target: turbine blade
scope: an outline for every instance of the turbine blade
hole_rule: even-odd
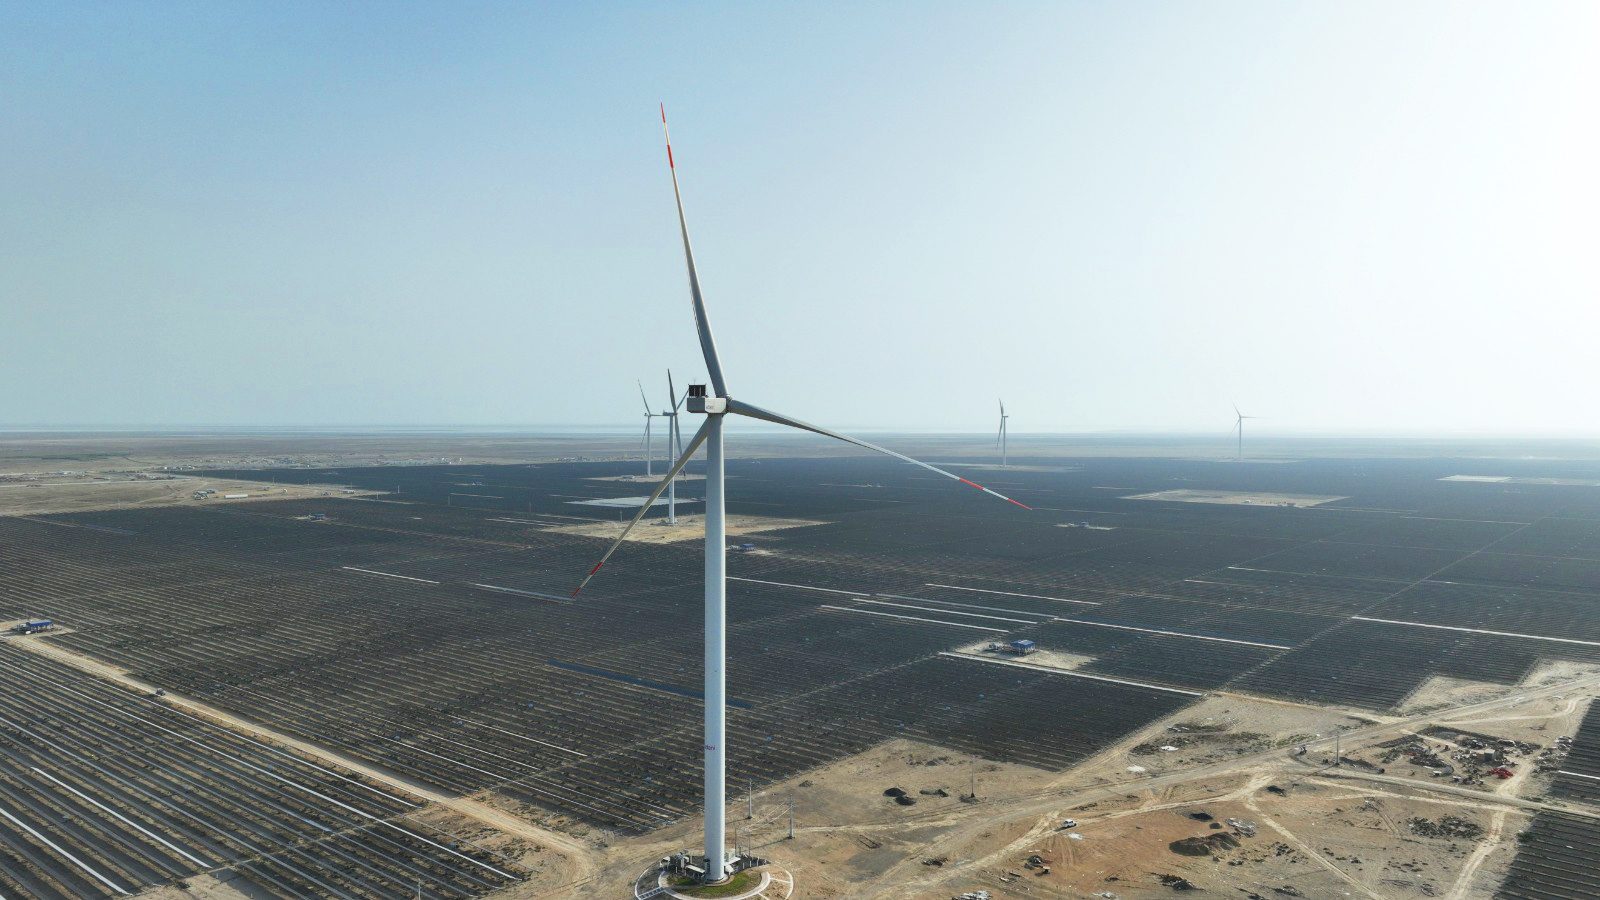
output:
[[[669,164],[682,237],[697,329],[710,380],[717,397],[726,397],[727,392],[713,335],[709,324],[688,232],[670,141],[664,107],[662,103],[661,114]]]
[[[687,392],[681,397],[677,394],[670,369],[667,371],[669,382],[669,401],[672,405],[672,409],[674,413],[680,410],[687,396]]]
[[[730,399],[726,403],[728,412],[808,431],[888,455],[972,487],[1025,509],[1033,509],[1018,501],[957,475],[887,448],[778,414],[741,401]]]
[[[697,450],[706,437],[707,424],[703,424],[695,434],[688,447],[661,481],[633,518],[596,564],[579,583],[570,596],[576,597],[612,555],[631,531],[649,510]]]
[[[642,380],[636,380],[636,384],[638,385],[642,403],[643,403],[647,416],[651,414],[651,409],[642,386]]]
[[[999,409],[1002,420],[1006,415],[1003,400],[999,400]]]

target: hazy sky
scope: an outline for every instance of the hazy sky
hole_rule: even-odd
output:
[[[996,396],[1006,397],[1014,431],[1227,429],[1234,400],[1269,430],[1516,430],[1600,432],[1600,52],[1600,3],[1270,3],[793,4],[12,3],[0,17],[0,424],[621,424],[638,415],[637,377],[664,403],[664,370],[700,371],[655,103],[667,101],[693,237],[732,394],[839,427],[993,429]]]

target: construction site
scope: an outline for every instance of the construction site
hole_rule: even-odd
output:
[[[1600,496],[1578,484],[1460,480],[1465,473],[1573,480],[1600,473],[1593,463],[1307,458],[1256,466],[1197,459],[1041,456],[988,474],[988,483],[1034,508],[1024,514],[943,489],[933,477],[889,460],[761,452],[729,459],[728,512],[750,530],[728,540],[728,825],[737,858],[763,862],[741,884],[761,897],[1145,897],[1192,890],[1245,897],[1583,897],[1600,890],[1592,839],[1600,828],[1600,633]],[[157,501],[36,515],[38,488],[0,520],[0,663],[10,688],[0,700],[0,896],[21,897],[622,897],[652,894],[646,864],[696,846],[700,817],[700,717],[700,543],[651,533],[702,528],[692,511],[704,481],[682,481],[686,513],[675,527],[657,509],[582,596],[571,588],[620,525],[602,500],[635,496],[634,461],[318,466],[179,471]],[[1312,504],[1215,502],[1228,492],[1331,498]],[[1179,481],[1205,499],[1151,497]]]

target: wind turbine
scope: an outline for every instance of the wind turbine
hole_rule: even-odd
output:
[[[683,452],[682,441],[678,418],[679,413],[687,396],[687,392],[682,396],[677,395],[670,370],[668,370],[670,412],[660,413],[661,416],[669,419],[668,443],[668,457],[673,458]],[[669,480],[668,493],[668,509],[667,522],[669,526],[677,524],[675,508],[675,500],[677,475],[673,475]]]
[[[999,428],[997,439],[997,448],[1000,449],[1002,456],[1002,467],[1008,467],[1007,446],[1007,419],[1009,418],[1005,411],[1003,400],[999,400],[999,407],[1000,413]]]
[[[1259,418],[1256,416],[1243,415],[1235,403],[1234,407],[1236,414],[1236,422],[1234,428],[1229,430],[1236,430],[1238,434],[1238,444],[1237,459],[1242,462],[1242,445],[1243,421],[1247,419]]]
[[[1028,506],[965,478],[891,450],[777,413],[730,397],[706,312],[689,237],[663,108],[661,114],[684,251],[695,322],[712,392],[701,383],[688,387],[687,411],[707,416],[669,472],[627,526],[573,591],[575,597],[602,567],[701,445],[706,446],[704,588],[705,625],[704,638],[704,729],[705,881],[721,881],[729,872],[725,840],[726,576],[725,474],[723,428],[726,415],[740,415],[830,437],[905,461],[1028,510]]]
[[[652,436],[652,419],[660,415],[652,411],[642,386],[642,381],[637,381],[644,407],[645,424],[642,445],[645,449],[646,477],[653,477],[652,466],[653,449]],[[670,438],[668,454],[671,453]]]

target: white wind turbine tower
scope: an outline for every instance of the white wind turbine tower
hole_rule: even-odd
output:
[[[668,370],[670,411],[659,414],[669,420],[668,441],[668,458],[674,458],[683,452],[681,433],[678,420],[679,413],[687,396],[687,392],[682,396],[677,395],[670,370]],[[678,475],[674,474],[668,481],[668,509],[667,522],[668,526],[677,524],[675,505]]]
[[[999,422],[999,429],[997,437],[997,447],[1002,452],[1002,467],[1008,467],[1007,426],[1008,416],[1005,411],[1003,400],[999,400],[1000,417]]]
[[[660,414],[653,412],[647,399],[641,381],[637,381],[639,388],[644,409],[645,424],[642,444],[645,449],[646,478],[653,476],[652,465],[653,450],[652,431],[652,420]],[[669,457],[671,452],[671,443],[669,437],[669,447],[668,451]]]
[[[1236,404],[1233,405],[1236,413],[1236,422],[1234,428],[1230,431],[1237,431],[1238,439],[1237,459],[1242,461],[1242,446],[1243,420],[1258,418],[1257,416],[1253,416],[1242,414]]]
[[[726,415],[740,415],[826,436],[894,457],[1026,509],[1030,507],[967,479],[883,447],[813,425],[730,397],[707,316],[689,237],[668,134],[667,151],[684,249],[695,322],[712,392],[708,393],[705,385],[692,385],[688,392],[687,410],[707,417],[664,478],[623,531],[572,593],[575,597],[595,575],[702,444],[706,447],[704,587],[705,626],[704,637],[704,732],[705,880],[720,881],[728,875],[730,863],[725,842],[725,757],[726,555],[723,428]],[[662,109],[662,122],[666,135],[666,117]]]

